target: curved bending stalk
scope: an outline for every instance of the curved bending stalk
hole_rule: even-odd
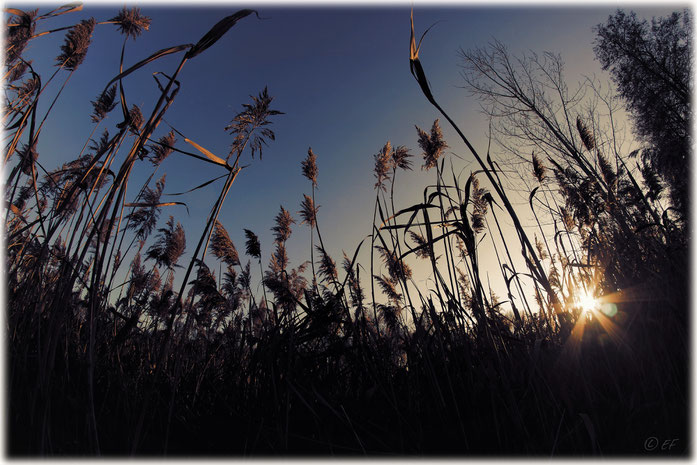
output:
[[[552,305],[557,312],[561,311],[561,307],[534,249],[527,236],[513,207],[504,191],[495,180],[490,170],[458,126],[436,101],[430,89],[425,73],[418,56],[419,49],[423,34],[418,47],[415,42],[413,16],[413,9],[411,15],[410,60],[410,71],[419,84],[424,95],[427,99],[443,116],[455,130],[481,167],[503,203],[516,228],[524,248],[532,258],[532,271],[551,299]]]

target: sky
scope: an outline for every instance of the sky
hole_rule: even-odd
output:
[[[274,98],[272,108],[285,113],[272,119],[276,139],[264,148],[263,159],[243,155],[244,168],[233,185],[219,218],[240,251],[244,251],[244,227],[260,235],[265,265],[271,253],[273,220],[282,205],[298,220],[288,246],[292,267],[309,258],[309,231],[297,214],[303,194],[310,194],[310,183],[301,174],[301,164],[310,146],[318,158],[319,184],[316,194],[319,227],[330,254],[339,262],[343,249],[351,256],[359,242],[370,233],[374,200],[373,156],[387,141],[408,147],[414,155],[414,172],[399,173],[394,195],[397,209],[418,203],[435,173],[423,171],[415,125],[428,130],[439,115],[423,96],[409,69],[410,3],[374,7],[313,5],[217,4],[194,8],[163,4],[143,4],[140,11],[153,19],[149,30],[125,48],[126,67],[165,47],[196,42],[220,19],[242,8],[257,8],[261,19],[251,16],[243,19],[213,46],[187,63],[180,74],[181,90],[164,120],[186,136],[224,159],[233,138],[223,129],[251,98],[266,87]],[[488,122],[477,101],[463,86],[458,50],[482,47],[497,38],[514,54],[531,51],[560,53],[566,63],[565,74],[570,85],[592,75],[607,79],[593,55],[594,26],[606,20],[617,9],[614,4],[579,7],[478,6],[454,3],[436,7],[428,3],[414,4],[416,35],[435,23],[421,45],[420,57],[435,95],[481,153],[486,153]],[[113,24],[97,26],[85,61],[71,78],[55,106],[38,147],[40,163],[48,170],[76,157],[93,131],[91,102],[118,72],[122,37]],[[160,217],[160,227],[171,213],[187,230],[187,252],[192,252],[223,182],[219,181],[188,195],[162,199],[186,201],[189,210],[179,206],[165,207]],[[219,168],[173,153],[157,173],[167,172],[165,193],[183,192],[224,173]],[[123,79],[128,105],[138,104],[147,118],[158,95],[152,72],[172,73],[181,59],[178,54],[157,61]],[[42,77],[51,75],[64,33],[57,33],[32,41],[26,53]],[[116,16],[122,4],[102,4],[46,21],[43,29],[70,25],[93,15],[99,22]],[[454,131],[441,121],[455,167],[466,175],[477,167]],[[683,6],[640,4],[635,10],[641,18],[664,15]],[[148,163],[140,163],[129,185],[130,200],[153,170]],[[117,108],[103,124],[111,128],[121,120]],[[54,91],[64,82],[68,72],[62,71],[51,84]],[[33,9],[30,3],[9,3],[12,8]],[[176,148],[196,151],[180,139]],[[157,138],[169,129],[164,123],[154,134]],[[44,113],[51,101],[45,98],[39,114]]]

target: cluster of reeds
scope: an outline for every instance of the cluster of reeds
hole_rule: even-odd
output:
[[[66,7],[44,14],[11,10],[6,55],[9,101],[6,107],[6,264],[8,284],[9,440],[10,454],[423,454],[506,454],[642,453],[649,423],[675,436],[686,433],[686,336],[685,231],[659,203],[650,182],[636,180],[621,153],[609,158],[596,145],[597,135],[578,117],[575,131],[583,147],[569,144],[573,164],[564,158],[532,156],[529,169],[538,184],[529,192],[529,211],[515,205],[506,188],[506,172],[488,155],[483,159],[432,95],[412,32],[411,69],[425,95],[460,136],[480,167],[464,178],[457,174],[438,120],[427,130],[416,127],[415,141],[435,182],[424,189],[422,203],[397,207],[394,191],[400,171],[412,169],[414,156],[408,148],[387,142],[375,155],[376,196],[371,233],[337,263],[325,245],[316,195],[322,158],[309,149],[298,169],[310,184],[299,200],[298,223],[290,206],[282,206],[275,218],[273,245],[267,248],[249,228],[243,254],[218,218],[247,153],[258,155],[275,134],[267,127],[278,112],[265,88],[227,126],[234,139],[225,160],[173,129],[157,138],[156,130],[178,93],[180,70],[253,10],[242,10],[221,20],[199,42],[160,50],[123,71],[126,45],[151,23],[138,9],[125,9],[108,21],[83,21],[68,29],[58,65],[69,77],[86,57],[93,27],[115,23],[125,35],[120,71],[93,103],[94,132],[118,106],[122,120],[58,170],[44,171],[36,147],[47,114],[37,115],[37,105],[47,86],[21,56],[27,41],[58,31],[35,32],[38,22],[80,8]],[[224,181],[188,263],[180,263],[187,246],[185,231],[172,215],[162,226],[160,209],[182,203],[161,201],[166,178],[155,174],[173,153],[220,166]],[[147,119],[139,107],[128,107],[122,81],[146,64],[176,52],[184,54],[174,73],[157,73],[155,103]],[[304,225],[310,230],[310,261],[292,266],[285,247],[289,237]],[[131,200],[126,187],[134,167],[151,165],[153,172]],[[499,269],[487,271],[480,261],[484,240],[493,247]],[[598,297],[596,309],[584,311],[581,295]],[[506,297],[495,296],[491,279],[505,283]],[[362,248],[369,247],[370,264],[357,262]],[[181,139],[198,153],[177,148]],[[414,277],[426,273],[426,287]]]

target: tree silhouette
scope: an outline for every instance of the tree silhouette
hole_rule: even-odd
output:
[[[642,155],[643,161],[651,167],[669,187],[672,204],[684,218],[688,208],[689,179],[690,119],[692,17],[687,9],[682,13],[675,12],[666,18],[653,18],[650,24],[645,20],[638,20],[635,13],[618,10],[606,23],[596,26],[597,37],[594,48],[596,56],[605,70],[609,70],[634,119],[634,123],[637,134],[647,145]]]

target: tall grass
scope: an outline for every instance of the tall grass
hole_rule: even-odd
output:
[[[606,154],[597,145],[602,136],[579,118],[556,140],[566,152],[527,157],[523,177],[535,181],[519,205],[507,187],[510,176],[489,153],[483,158],[435,98],[419,56],[412,21],[411,70],[424,94],[458,135],[479,165],[474,173],[458,174],[438,119],[428,131],[417,127],[414,140],[432,180],[416,205],[400,205],[394,190],[403,171],[412,169],[416,153],[388,142],[375,153],[375,200],[371,234],[343,255],[340,267],[325,247],[316,192],[325,158],[309,149],[298,170],[309,182],[309,194],[298,195],[299,223],[291,205],[281,206],[275,218],[273,245],[262,244],[253,230],[219,222],[219,214],[237,176],[243,175],[242,156],[259,154],[275,136],[269,125],[278,114],[266,89],[245,105],[227,128],[234,140],[227,158],[217,156],[176,129],[156,135],[181,86],[179,71],[253,10],[242,10],[223,19],[196,43],[160,49],[124,71],[126,46],[151,24],[137,9],[124,9],[110,21],[83,21],[68,29],[58,65],[65,84],[88,54],[93,28],[116,24],[124,35],[120,72],[94,101],[92,137],[118,106],[122,121],[86,143],[79,157],[48,173],[36,151],[41,130],[51,111],[37,115],[39,99],[48,95],[48,86],[21,55],[27,43],[61,30],[35,31],[41,21],[79,8],[65,7],[48,13],[9,11],[6,57],[9,102],[3,115],[7,133],[5,198],[9,391],[9,446],[11,455],[118,455],[415,454],[534,455],[643,454],[647,437],[678,438],[679,452],[687,452],[687,300],[686,226],[672,221],[647,173],[638,180],[628,167],[632,154]],[[225,179],[187,264],[181,261],[187,246],[186,232],[171,214],[162,225],[161,210],[184,202],[161,202],[166,159],[182,155],[216,166],[222,174],[194,189]],[[151,110],[128,106],[123,82],[146,64],[172,54],[184,54],[173,72],[158,72]],[[285,245],[301,224],[309,228],[309,261],[292,267]],[[134,169],[151,165],[146,182],[129,195],[128,184]],[[481,259],[485,244],[495,251],[497,269],[487,270]],[[244,253],[230,240],[229,228],[245,229]],[[491,289],[492,276],[506,285],[505,301]],[[469,56],[481,72],[486,56]],[[357,261],[367,246],[370,264]],[[425,273],[425,286],[414,278]]]

